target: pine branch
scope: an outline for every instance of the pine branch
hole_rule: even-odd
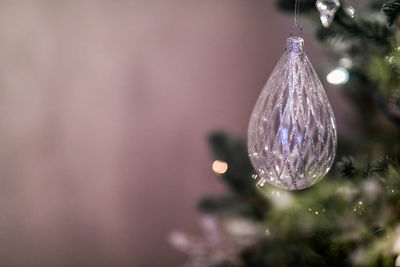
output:
[[[392,26],[397,20],[400,14],[400,0],[393,0],[389,2],[384,4],[382,7],[381,11],[386,15],[387,19],[387,24],[390,26]]]
[[[387,157],[377,159],[376,161],[372,162],[372,163],[368,171],[369,173],[370,174],[375,173],[379,173],[383,174],[388,172],[389,166],[395,167],[396,168],[400,168],[399,163],[397,159],[394,159],[388,156],[385,156]]]
[[[243,196],[251,196],[258,195],[254,183],[251,182],[251,175],[254,171],[247,154],[247,148],[245,142],[241,139],[230,138],[227,134],[220,132],[216,133],[212,133],[208,138],[209,144],[216,159],[225,161],[228,165],[228,169],[227,172],[220,176],[225,183],[236,193]]]
[[[198,207],[203,213],[221,215],[238,215],[254,219],[255,220],[260,220],[264,219],[264,217],[269,207],[268,201],[260,196],[248,197],[244,198],[236,195],[230,194],[231,195],[213,196],[203,197],[198,203]]]
[[[339,8],[332,24],[329,28],[320,27],[317,33],[317,38],[322,42],[328,42],[334,40],[339,42],[344,41],[362,45],[363,49],[358,50],[365,50],[366,45],[377,45],[389,49],[391,32],[386,25],[376,20],[367,19],[362,17],[355,19],[351,18],[344,12],[343,8]]]
[[[397,90],[393,92],[390,99],[391,104],[392,104],[398,108],[399,110],[400,108],[400,90]]]
[[[384,116],[391,122],[395,125],[400,128],[400,117],[396,114],[392,112],[389,108],[387,103],[383,97],[381,93],[376,86],[374,86],[367,76],[361,73],[355,72],[352,74],[356,77],[366,85],[366,89],[367,89],[374,99],[379,109]]]
[[[381,10],[382,6],[387,2],[389,1],[387,0],[369,0],[369,3],[367,4],[370,10]]]
[[[354,165],[354,159],[350,156],[346,156],[348,157],[343,157],[337,164],[337,166],[339,170],[343,177],[349,178],[353,178],[355,175],[357,171]]]

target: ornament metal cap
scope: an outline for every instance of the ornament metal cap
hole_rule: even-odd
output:
[[[304,50],[304,39],[300,37],[288,37],[286,43],[286,51],[291,52],[303,52]]]

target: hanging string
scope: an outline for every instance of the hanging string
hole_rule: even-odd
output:
[[[299,26],[298,24],[298,20],[299,6],[300,0],[295,0],[295,6],[294,21],[294,26],[298,27]]]
[[[299,26],[298,21],[299,14],[300,0],[295,0],[295,4],[294,19],[294,24],[291,28],[290,34],[292,37],[296,35],[297,36],[302,36],[302,28]],[[298,33],[296,34],[293,32],[298,31]]]

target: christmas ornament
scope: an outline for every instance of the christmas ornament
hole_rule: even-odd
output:
[[[324,27],[329,27],[331,24],[334,18],[336,12],[340,6],[340,4],[339,0],[317,0],[316,3],[316,7],[319,12],[320,12],[320,16],[321,22]]]
[[[262,182],[266,182],[280,188],[292,190],[298,190],[306,188],[320,180],[330,169],[335,156],[337,139],[334,115],[322,85],[304,50],[304,39],[298,36],[293,36],[293,29],[302,31],[297,22],[297,7],[295,13],[295,24],[291,33],[291,37],[287,39],[285,51],[271,75],[261,93],[252,112],[248,130],[248,151],[250,159]]]

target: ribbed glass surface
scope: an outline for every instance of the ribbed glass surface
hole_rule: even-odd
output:
[[[248,131],[248,150],[250,159],[261,180],[277,187],[292,190],[298,190],[306,188],[317,182],[328,172],[332,165],[335,156],[337,139],[335,118],[323,87],[316,73],[304,51],[304,40],[299,37],[292,37],[287,40],[286,49],[263,89],[257,101],[251,116]]]

